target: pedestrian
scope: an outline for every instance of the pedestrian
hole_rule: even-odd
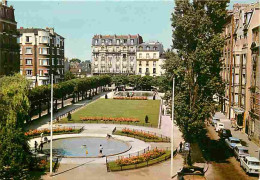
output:
[[[43,151],[43,142],[41,142],[39,147],[41,154]]]
[[[179,152],[182,152],[182,144],[183,146],[182,142],[180,142],[179,147],[180,147]]]
[[[47,144],[48,140],[48,139],[45,135],[44,139],[44,143],[45,141]]]
[[[102,156],[103,148],[101,144],[100,143],[99,151]]]
[[[71,119],[71,113],[69,111],[67,116],[68,120],[69,122]]]
[[[56,117],[56,121],[58,124],[59,120],[59,117]]]
[[[38,145],[37,141],[34,142],[35,152],[37,152],[37,149]]]

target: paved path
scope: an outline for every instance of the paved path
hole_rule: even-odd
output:
[[[224,123],[224,127],[231,130],[232,136],[240,139],[245,142],[246,142],[247,147],[248,145],[250,155],[255,157],[259,158],[259,153],[260,147],[258,146],[253,142],[248,140],[248,135],[245,133],[241,131],[235,131],[234,128],[231,128],[231,121],[227,118],[226,118],[224,114],[220,112],[217,112],[214,117],[219,118],[222,123]]]
[[[85,179],[94,180],[172,180],[170,177],[170,161],[166,161],[152,166],[138,169],[125,171],[115,172],[107,172],[105,166],[100,164],[90,164],[88,163],[76,165],[72,164],[64,164],[60,167],[58,172],[52,178],[47,175],[41,177],[46,180],[52,179],[55,180],[87,180]],[[173,169],[176,173],[182,166],[183,162],[183,158],[178,154],[174,159],[174,164]]]

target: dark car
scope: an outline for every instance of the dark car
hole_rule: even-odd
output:
[[[232,137],[231,131],[228,129],[220,129],[218,133],[220,138],[222,139],[226,139],[227,138]]]

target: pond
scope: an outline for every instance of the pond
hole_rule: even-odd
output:
[[[112,138],[108,139],[107,138],[91,137],[78,137],[76,138],[70,138],[53,140],[53,153],[54,155],[58,155],[66,157],[98,157],[101,155],[99,151],[100,151],[100,145],[102,145],[103,150],[102,155],[105,156],[113,155],[121,153],[128,151],[131,147],[127,143]],[[44,153],[49,154],[50,143],[45,143],[43,149]]]

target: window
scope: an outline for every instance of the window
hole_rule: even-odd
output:
[[[26,59],[26,65],[32,65],[32,59]]]
[[[32,70],[26,70],[26,76],[32,76]]]
[[[157,50],[157,47],[152,48],[155,50]]]
[[[42,36],[41,39],[41,43],[48,43],[48,37],[46,36]]]
[[[20,47],[20,54],[23,54],[22,49],[22,47]]]
[[[139,68],[139,73],[142,73],[142,68]]]
[[[139,66],[142,66],[142,64],[140,60],[139,62]]]
[[[135,44],[134,43],[134,39],[131,39],[130,42],[131,45]]]
[[[126,58],[126,54],[123,54],[123,58]]]
[[[55,65],[55,60],[56,59],[52,58],[52,65]]]
[[[153,72],[155,75],[156,71],[156,68],[153,68]]]
[[[60,55],[60,51],[61,50],[57,49],[57,55]]]
[[[127,39],[125,39],[124,38],[123,43],[127,43]]]
[[[25,54],[32,54],[32,48],[26,48],[26,50]]]
[[[153,61],[153,66],[156,66],[156,61]]]
[[[48,55],[49,53],[49,49],[47,48],[39,48],[39,54]]]
[[[118,38],[116,41],[117,46],[118,45],[120,44],[120,40]]]
[[[149,73],[149,68],[146,68],[146,73]]]
[[[142,57],[142,53],[140,53],[139,56],[140,60]]]
[[[109,39],[108,42],[109,45],[112,45],[112,39]]]
[[[100,41],[103,43],[105,43],[105,40],[103,39]]]
[[[153,53],[153,58],[156,59],[156,53]]]
[[[26,43],[29,43],[31,38],[29,37],[31,36],[26,36]]]
[[[149,53],[146,53],[146,58],[149,59],[150,58]]]
[[[149,61],[146,61],[146,66],[149,66]]]
[[[98,40],[96,38],[95,42],[96,46],[98,44]]]
[[[41,59],[40,61],[40,65],[44,65],[45,66],[49,65],[49,59]]]
[[[146,50],[148,50],[149,52],[150,48],[149,45],[148,47],[147,45]]]

